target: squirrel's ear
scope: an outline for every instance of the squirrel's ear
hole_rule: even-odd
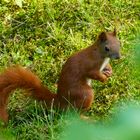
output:
[[[115,37],[117,33],[116,28],[114,28],[113,34]]]
[[[101,32],[99,36],[98,35],[98,39],[102,42],[106,41],[107,39],[106,33],[105,32]]]

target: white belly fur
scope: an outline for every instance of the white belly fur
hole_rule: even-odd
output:
[[[100,72],[104,71],[103,70],[107,65],[108,63],[109,65],[110,58],[108,57],[106,57],[103,62],[100,68]]]
[[[91,79],[87,79],[87,83],[90,87],[91,85]]]

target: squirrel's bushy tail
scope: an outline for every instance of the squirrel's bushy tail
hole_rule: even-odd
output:
[[[30,71],[19,66],[15,66],[7,69],[1,74],[0,75],[0,119],[6,122],[8,121],[8,115],[6,111],[7,104],[8,102],[8,98],[11,92],[18,88],[21,89],[27,90],[30,94],[31,92],[31,96],[37,100],[41,101],[45,101],[47,105],[48,104],[51,104],[52,100],[55,100],[56,96],[56,94],[51,93],[47,88],[42,85],[40,79]]]

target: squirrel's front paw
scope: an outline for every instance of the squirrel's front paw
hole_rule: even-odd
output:
[[[108,77],[112,76],[112,69],[106,68],[104,68],[102,72],[106,77]]]

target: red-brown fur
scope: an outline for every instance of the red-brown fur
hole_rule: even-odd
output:
[[[46,87],[42,85],[40,79],[30,71],[19,66],[12,67],[7,69],[4,73],[0,75],[0,119],[7,123],[8,119],[8,115],[6,109],[8,101],[9,94],[13,91],[18,88],[24,89],[31,93],[31,96],[35,99],[41,101],[45,101],[48,106],[49,106],[53,103],[55,107],[65,108],[69,106],[69,105],[75,107],[79,109],[89,109],[92,103],[94,98],[92,89],[90,85],[88,85],[87,80],[90,79],[98,80],[102,82],[104,82],[110,77],[112,73],[112,69],[110,65],[109,64],[106,66],[106,70],[102,72],[99,71],[100,67],[103,62],[105,57],[108,55],[111,57],[112,54],[119,55],[119,42],[116,37],[116,33],[115,31],[113,32],[101,33],[93,45],[89,46],[88,48],[84,49],[73,55],[67,60],[62,69],[58,83],[58,85],[57,94],[54,94],[49,91]],[[103,50],[106,45],[112,52],[107,53]],[[107,42],[108,40],[108,45],[104,44],[106,40]]]

